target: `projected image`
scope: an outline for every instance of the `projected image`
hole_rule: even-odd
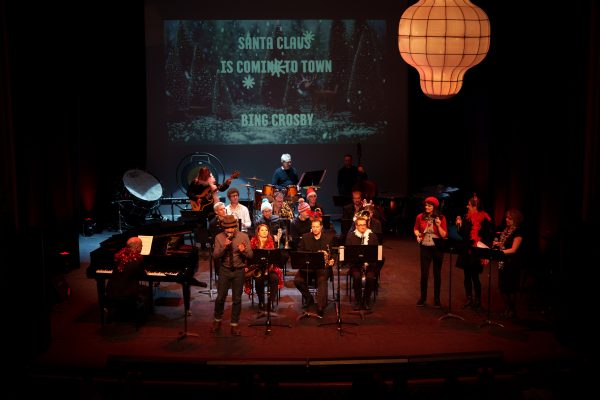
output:
[[[193,20],[169,20],[164,22],[165,88],[168,138],[171,143],[199,144],[287,144],[314,143],[353,143],[366,140],[382,144],[387,128],[386,76],[383,69],[385,53],[386,22],[382,20]]]

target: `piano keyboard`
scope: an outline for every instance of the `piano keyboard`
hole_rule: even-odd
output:
[[[179,275],[179,272],[177,271],[153,271],[145,270],[146,275],[149,276],[155,276],[162,277],[171,276],[175,276]]]
[[[96,272],[97,274],[102,275],[108,275],[112,274],[113,270],[111,269],[97,269]]]

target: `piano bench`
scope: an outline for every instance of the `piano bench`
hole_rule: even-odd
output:
[[[106,311],[106,323],[117,322],[135,322],[136,332],[145,322],[150,310],[148,303],[145,299],[141,298],[136,299],[128,298],[124,298],[120,299],[107,299],[105,311]]]

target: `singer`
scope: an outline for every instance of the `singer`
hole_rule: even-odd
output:
[[[244,232],[238,232],[238,221],[236,217],[232,215],[225,215],[221,223],[224,231],[218,234],[215,238],[213,254],[214,258],[220,260],[220,267],[217,291],[217,297],[214,308],[214,320],[210,332],[215,333],[219,331],[221,327],[221,323],[224,311],[224,304],[230,287],[232,292],[231,329],[231,334],[235,336],[241,336],[241,331],[239,325],[241,310],[242,293],[245,279],[244,270],[246,264],[246,260],[252,258],[253,254],[248,235]]]

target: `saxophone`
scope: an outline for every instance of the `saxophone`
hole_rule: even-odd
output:
[[[294,213],[290,206],[287,202],[283,202],[280,211],[280,218],[286,219],[290,219],[290,220],[294,219]]]
[[[254,264],[249,266],[247,270],[245,272],[245,277],[246,279],[253,278],[260,278],[262,275],[262,270],[260,265],[258,264]]]
[[[329,245],[327,245],[327,250],[319,250],[319,252],[322,252],[324,257],[324,267],[327,268],[334,266],[335,260],[332,256],[331,258],[331,253],[329,247]]]

